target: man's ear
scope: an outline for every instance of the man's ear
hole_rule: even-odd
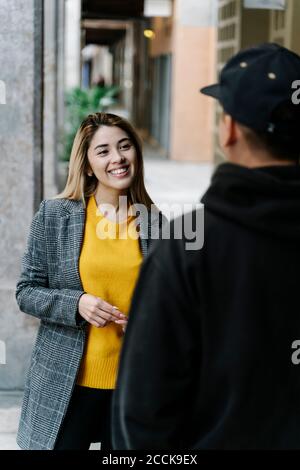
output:
[[[231,146],[235,144],[237,140],[239,130],[236,122],[230,115],[226,114],[224,114],[222,118],[223,122],[222,123],[222,146],[226,148]]]

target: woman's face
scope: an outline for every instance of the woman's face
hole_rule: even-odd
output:
[[[103,126],[97,130],[93,137],[88,150],[88,158],[91,169],[100,183],[108,188],[116,189],[122,191],[130,187],[134,178],[137,162],[136,150],[127,133],[118,127]]]

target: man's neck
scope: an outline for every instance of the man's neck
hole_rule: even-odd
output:
[[[290,166],[295,165],[295,162],[284,159],[277,158],[273,157],[269,154],[263,152],[257,153],[255,155],[251,152],[241,152],[240,154],[230,155],[227,156],[228,161],[248,168],[256,168],[270,166]]]

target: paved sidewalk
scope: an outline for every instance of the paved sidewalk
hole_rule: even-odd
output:
[[[159,207],[166,203],[171,204],[175,203],[182,204],[194,204],[199,202],[200,198],[207,188],[209,184],[211,174],[213,170],[213,166],[209,164],[198,164],[177,162],[156,158],[154,154],[146,150],[145,155],[145,183],[150,195],[153,200]],[[15,439],[18,425],[22,396],[22,392],[0,392],[0,450],[11,450],[18,449]],[[180,215],[180,206],[175,215]],[[97,449],[97,443],[92,447]]]
[[[213,171],[213,165],[206,163],[199,164],[193,163],[186,163],[160,159],[149,159],[146,152],[145,165],[145,185],[153,201],[163,210],[163,204],[173,204],[184,205],[195,204],[199,202],[201,197],[204,193],[209,185],[211,175]],[[174,215],[180,215],[181,212],[179,208]],[[187,206],[185,211],[190,210]]]
[[[22,399],[22,392],[0,392],[0,450],[13,450],[20,449],[16,443],[16,436],[20,412],[20,407]]]

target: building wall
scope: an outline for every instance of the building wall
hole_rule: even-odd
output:
[[[64,94],[64,0],[9,0],[0,0],[0,56],[6,66],[0,71],[0,82],[5,83],[6,93],[4,104],[0,93],[0,123],[1,135],[5,136],[1,142],[0,176],[0,227],[1,231],[0,250],[1,257],[0,278],[0,348],[5,347],[6,363],[2,364],[0,355],[0,390],[22,389],[27,371],[39,321],[35,318],[20,312],[15,297],[16,284],[21,272],[21,259],[25,251],[30,225],[42,199],[51,197],[57,192],[56,179],[59,132],[64,123],[63,118]]]
[[[277,42],[286,47],[300,54],[300,37],[299,33],[300,11],[300,4],[299,0],[286,0],[286,7],[285,11],[272,11],[268,12],[270,19],[269,40],[272,41]]]
[[[57,80],[61,64],[58,58],[58,47],[59,41],[63,35],[63,31],[58,20],[59,14],[63,14],[63,9],[64,3],[58,2],[58,0],[44,0],[44,73],[43,90],[44,94],[43,105],[43,152],[44,156],[43,161],[44,166],[43,169],[44,176],[43,180],[44,192],[44,197],[49,198],[53,196],[57,193],[57,170],[59,131],[59,122],[58,115],[61,110],[58,99],[60,85]]]
[[[171,158],[177,160],[200,161],[211,161],[213,150],[213,119],[214,105],[213,100],[206,98],[198,92],[201,87],[214,82],[215,78],[215,56],[216,34],[215,20],[213,12],[213,2],[199,2],[195,0],[177,0],[175,4],[173,42],[173,80],[172,103],[171,138]]]
[[[300,16],[300,2],[294,0],[292,6],[291,24],[290,29],[290,43],[289,45],[292,50],[299,54],[300,54],[300,36],[299,32]]]
[[[217,57],[216,72],[219,73],[227,61],[242,48],[246,48],[259,43],[267,42],[269,39],[270,17],[269,11],[261,9],[247,9],[243,8],[243,0],[218,0],[218,18],[217,41]],[[217,102],[215,106],[214,147],[214,158],[216,163],[224,162],[224,157],[218,143],[218,124],[221,111],[221,107]]]
[[[157,17],[152,20],[151,24],[151,28],[155,33],[155,38],[150,41],[149,53],[151,57],[156,57],[160,55],[172,53],[173,43],[172,45],[173,33],[173,17],[167,18],[161,18]]]
[[[112,56],[110,52],[108,47],[99,47],[93,58],[92,63],[92,68],[91,81],[92,85],[96,84],[100,77],[103,77],[106,86],[112,85]]]
[[[0,267],[0,341],[6,346],[6,364],[0,364],[0,388],[5,390],[22,389],[36,332],[37,320],[20,312],[15,299],[15,287],[21,268],[21,257],[25,251],[26,241],[30,224],[43,196],[42,138],[43,134],[42,119],[42,81],[43,71],[42,67],[43,41],[42,31],[43,17],[42,3],[38,0],[0,0],[0,57],[5,66],[0,69],[0,78],[6,85],[6,104],[0,104],[1,153],[0,166],[0,228],[1,232],[0,247],[1,262]]]
[[[123,52],[124,54],[124,62],[121,71],[121,83],[123,90],[123,100],[124,106],[128,114],[129,120],[133,120],[134,116],[133,107],[133,93],[134,71],[134,57],[135,53],[134,34],[134,24],[128,24],[126,31],[125,43],[123,44],[124,48]]]
[[[61,154],[62,156],[64,149],[64,139],[65,117],[65,1],[57,0],[57,41],[56,47],[57,51],[56,67],[57,73],[56,81],[57,83],[57,92],[56,99],[57,103],[56,127],[57,134],[55,135],[56,141],[56,158],[57,160]],[[56,185],[58,188],[59,182],[59,166],[56,160],[56,168],[55,177]]]
[[[150,42],[150,54],[153,59],[171,54],[171,96],[169,114],[170,112],[170,133],[168,151],[169,157],[175,160],[205,162],[212,160],[213,152],[213,130],[214,102],[199,94],[199,88],[215,81],[215,67],[216,25],[214,14],[216,6],[215,1],[207,2],[200,2],[196,0],[174,0],[173,18],[156,18],[151,25],[155,33],[155,39]]]
[[[218,5],[218,15],[217,66],[216,70],[219,72],[229,58],[241,49],[249,47],[253,45],[265,42],[275,42],[292,50],[299,54],[300,52],[300,37],[299,33],[300,13],[300,0],[286,0],[286,9],[283,11],[279,10],[247,9],[243,8],[243,0],[219,0]],[[215,125],[215,149],[214,151],[216,164],[222,162],[224,158],[218,145],[217,128],[218,116],[221,110],[220,106],[216,106]]]
[[[67,89],[80,86],[81,80],[81,28],[80,24],[81,18],[81,0],[66,0],[65,11],[65,85]]]
[[[149,128],[149,123],[150,113],[148,112],[150,95],[150,82],[149,77],[150,73],[149,68],[149,55],[148,42],[144,35],[144,31],[148,26],[148,21],[144,20],[134,21],[133,39],[134,51],[132,58],[133,62],[133,75],[132,80],[133,84],[132,95],[133,104],[132,109],[132,121],[139,130],[142,138],[147,136],[147,132]]]

